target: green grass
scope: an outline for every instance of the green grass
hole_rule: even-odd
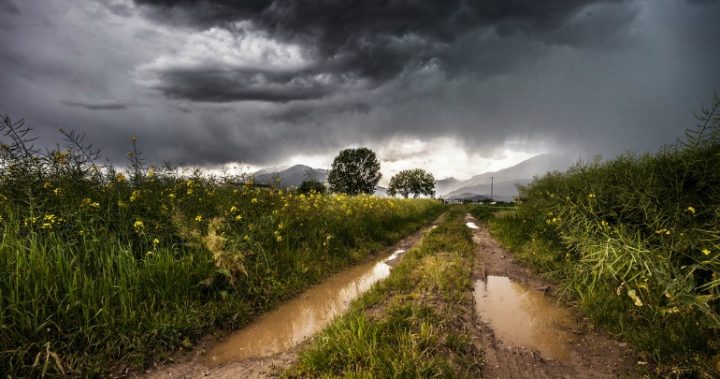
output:
[[[25,142],[8,134],[8,128],[23,129],[4,119],[5,140],[0,147],[0,361],[0,377],[29,377],[40,376],[101,377],[114,365],[141,367],[178,349],[185,349],[205,333],[236,328],[310,285],[347,266],[365,260],[371,252],[394,241],[428,223],[442,212],[445,207],[433,200],[403,200],[356,196],[307,194],[243,184],[237,178],[223,179],[205,177],[199,172],[188,177],[169,170],[143,166],[133,149],[129,173],[119,174],[111,168],[96,168],[90,151],[75,136],[68,141],[69,148],[42,154],[28,148]]]
[[[306,350],[301,353],[299,364],[283,373],[287,377],[353,378],[478,377],[481,365],[481,353],[475,349],[470,340],[469,333],[463,329],[461,315],[472,308],[472,299],[466,293],[471,287],[471,271],[474,259],[471,235],[463,220],[465,207],[452,207],[440,225],[425,236],[420,244],[407,252],[391,275],[353,303],[349,312],[334,322],[314,340]]]
[[[627,154],[606,162],[580,163],[566,172],[549,174],[520,189],[521,204],[516,211],[490,221],[491,232],[521,260],[562,283],[568,294],[572,295],[593,320],[629,341],[650,359],[661,365],[657,374],[673,376],[712,376],[720,374],[717,363],[720,359],[720,169],[720,99],[716,99],[714,108],[704,112],[699,127],[689,131],[686,139],[655,154],[637,155]]]

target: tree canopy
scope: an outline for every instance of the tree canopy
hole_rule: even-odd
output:
[[[406,198],[412,193],[415,198],[421,195],[435,196],[434,195],[435,180],[433,175],[421,169],[414,169],[410,170],[404,170],[395,175],[391,178],[387,193],[392,196],[399,194]]]
[[[380,164],[374,152],[367,148],[361,147],[354,149],[348,149],[342,150],[334,160],[328,178],[331,191],[345,193],[353,195],[362,193],[371,194],[373,193],[377,184],[382,176],[380,172]]]

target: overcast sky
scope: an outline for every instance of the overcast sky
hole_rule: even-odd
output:
[[[147,161],[211,167],[240,162],[252,168],[300,163],[327,167],[341,148],[364,145],[377,151],[387,176],[402,168],[424,166],[440,178],[452,175],[462,177],[510,165],[535,154],[552,152],[587,158],[599,153],[608,158],[626,151],[653,151],[683,135],[683,130],[694,125],[694,112],[712,100],[713,91],[720,89],[720,0],[548,0],[474,0],[204,0],[0,0],[0,112],[34,126],[42,144],[60,142],[59,128],[80,130],[119,166],[124,164],[131,136],[136,136]]]

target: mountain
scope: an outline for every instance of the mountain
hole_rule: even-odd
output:
[[[514,166],[494,172],[490,172],[476,175],[467,180],[456,184],[453,190],[449,191],[444,194],[438,191],[438,195],[445,195],[446,198],[459,198],[464,199],[471,195],[482,195],[490,198],[491,190],[491,181],[493,200],[504,201],[511,201],[517,194],[516,184],[523,185],[532,181],[533,177],[542,175],[551,171],[564,171],[573,163],[565,157],[549,154],[542,154],[526,160]]]
[[[436,194],[445,194],[449,192],[453,191],[462,186],[462,181],[459,180],[453,177],[449,177],[435,182],[435,190]]]
[[[326,182],[328,173],[328,170],[320,169],[315,169],[311,167],[303,165],[296,165],[283,170],[275,171],[271,169],[266,169],[260,170],[253,174],[254,180],[257,183],[261,184],[276,185],[276,179],[280,180],[276,187],[284,188],[291,187],[299,187],[302,183],[304,181],[308,179],[308,173],[315,176],[316,179],[321,182]]]

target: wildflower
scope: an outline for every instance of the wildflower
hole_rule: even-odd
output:
[[[186,192],[187,195],[191,195],[193,193],[193,189],[192,188],[188,188]]]
[[[169,193],[168,196],[170,200],[174,200],[176,197],[177,196],[173,193]]]
[[[140,234],[143,233],[144,229],[144,224],[142,220],[137,220],[133,223],[133,227],[136,233]]]
[[[608,227],[608,223],[604,220],[601,221],[601,226],[604,228]]]
[[[695,208],[691,206],[690,206],[686,209],[690,214],[694,215],[696,212]]]
[[[231,205],[230,212],[230,213],[234,213],[237,212],[238,208],[237,207],[233,205],[232,207]]]
[[[120,200],[118,200],[117,203],[118,207],[121,208],[127,208],[127,203],[124,202]]]
[[[138,200],[140,197],[141,193],[137,190],[133,190],[129,198],[130,202],[134,202]]]
[[[276,238],[277,242],[281,242],[282,240],[282,236],[278,236],[280,235],[276,236]]]
[[[243,238],[244,241],[249,241],[250,239],[251,238],[247,235],[244,235]]]
[[[592,199],[596,197],[594,193],[589,193],[588,196],[588,198]]]
[[[53,190],[54,195],[58,196],[60,195],[62,191],[61,188],[58,187]]]
[[[257,198],[252,198],[251,203],[254,204],[258,202]]]
[[[43,216],[43,222],[41,226],[44,229],[48,229],[48,230],[52,229],[55,224],[59,221],[59,218],[53,214],[48,214]]]
[[[152,242],[153,248],[157,248],[160,242],[161,241],[157,238],[154,238]]]
[[[146,175],[149,178],[153,178],[155,175],[156,174],[154,169],[152,167],[148,169]]]
[[[126,180],[126,178],[124,174],[122,173],[117,173],[115,177],[117,182],[125,182]]]
[[[707,256],[708,255],[712,252],[708,249],[706,248],[705,247],[702,251],[703,254]]]
[[[240,221],[242,220],[242,216],[240,215],[236,215],[234,219],[236,220],[234,221]]]
[[[627,292],[627,294],[634,302],[635,306],[640,307],[644,306],[642,301],[637,294],[635,290],[630,290],[630,288]]]
[[[204,218],[200,215],[198,215],[193,219],[197,222],[201,222],[203,219]]]

